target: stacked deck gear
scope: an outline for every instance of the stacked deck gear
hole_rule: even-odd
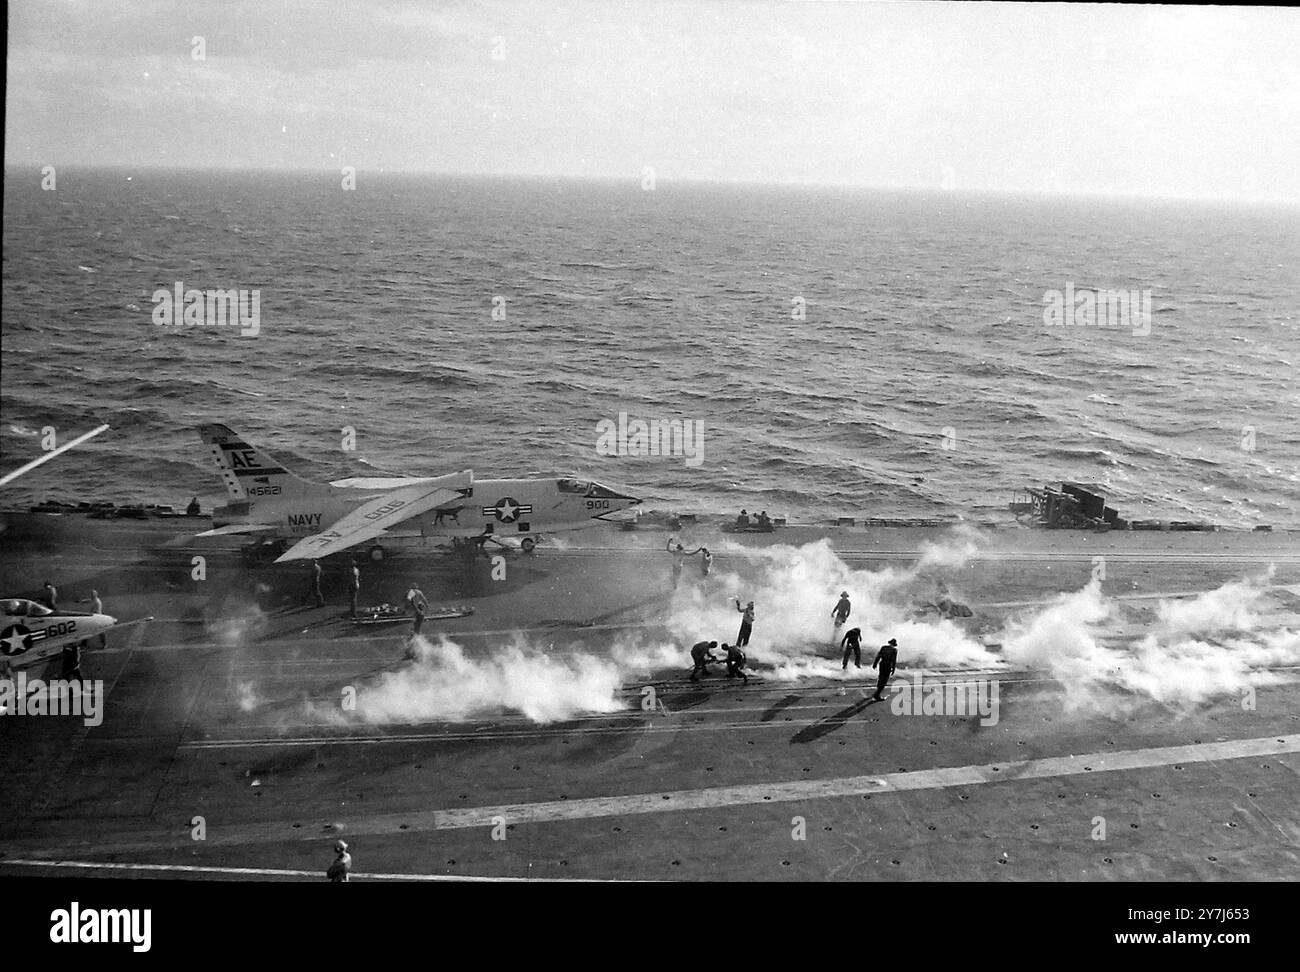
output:
[[[1128,523],[1119,517],[1116,510],[1105,505],[1105,500],[1097,485],[1066,482],[1059,490],[1049,487],[1042,489],[1030,488],[1025,491],[1025,500],[1018,495],[1010,505],[1010,510],[1020,522],[1035,526],[1062,529],[1127,529]]]
[[[760,520],[752,519],[742,520],[738,518],[734,521],[722,524],[719,530],[729,533],[767,533],[774,532],[777,523],[770,518]]]
[[[353,623],[359,625],[381,625],[413,622],[414,616],[407,606],[383,604],[360,609]],[[457,618],[472,615],[474,611],[473,607],[461,606],[444,606],[430,609],[424,616],[425,621]]]

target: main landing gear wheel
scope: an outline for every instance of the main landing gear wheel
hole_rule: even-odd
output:
[[[377,544],[370,548],[368,555],[369,560],[373,563],[380,563],[384,561],[386,557],[386,549]]]
[[[525,537],[521,542],[521,548],[523,552],[530,553],[535,549],[536,541],[530,537]]]

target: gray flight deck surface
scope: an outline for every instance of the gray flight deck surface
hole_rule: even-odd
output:
[[[468,720],[383,724],[308,715],[338,705],[341,692],[402,669],[409,626],[361,628],[347,622],[346,557],[325,563],[325,609],[298,606],[307,581],[303,564],[246,567],[231,542],[187,540],[188,520],[100,521],[73,515],[5,514],[0,547],[0,590],[22,596],[51,578],[66,605],[99,588],[107,611],[122,620],[153,614],[156,621],[111,633],[108,650],[86,650],[81,671],[108,689],[103,725],[87,728],[76,718],[0,717],[0,874],[322,880],[337,836],[350,841],[355,878],[885,880],[1286,880],[1300,875],[1300,671],[1283,664],[1247,710],[1236,695],[1221,695],[1181,715],[1141,699],[1118,715],[1064,709],[1047,673],[1001,670],[1001,721],[981,728],[977,717],[901,717],[869,699],[875,678],[776,680],[761,665],[763,625],[782,606],[760,603],[753,648],[759,662],[748,686],[714,675],[691,685],[686,664],[623,682],[624,710],[539,724],[514,711],[483,713]],[[363,603],[398,602],[415,579],[433,604],[473,606],[471,617],[426,623],[425,634],[447,633],[473,658],[488,656],[520,630],[535,644],[581,645],[596,656],[629,631],[660,640],[671,594],[665,532],[597,527],[508,560],[506,580],[493,581],[483,560],[466,572],[451,554],[411,549],[380,565],[363,564]],[[1135,599],[1159,593],[1205,591],[1274,565],[1275,608],[1294,613],[1300,605],[1300,533],[1043,531],[1006,527],[990,531],[975,557],[948,575],[975,612],[967,630],[985,632],[1020,605],[1084,586],[1097,555],[1107,559],[1106,593]],[[800,545],[827,537],[846,564],[870,570],[915,564],[921,545],[948,537],[946,529],[790,527],[768,535],[728,536],[727,543]],[[694,527],[683,539],[716,550],[711,579],[687,562],[684,587],[753,569],[714,532]],[[206,556],[206,580],[191,577],[196,554]],[[698,636],[730,641],[735,626]],[[647,684],[663,705],[642,709]],[[909,673],[905,642],[897,679]],[[192,839],[200,815],[206,839]],[[839,590],[826,591],[827,616]]]

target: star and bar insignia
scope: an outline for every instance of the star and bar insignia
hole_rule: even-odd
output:
[[[39,640],[45,636],[45,630],[31,631],[23,625],[10,625],[0,632],[0,652],[6,655],[18,655],[30,649],[34,641]]]
[[[498,520],[505,523],[511,523],[517,521],[521,515],[533,513],[533,506],[526,504],[519,504],[513,498],[507,497],[499,500],[494,506],[486,506],[482,508],[482,516],[494,516]]]

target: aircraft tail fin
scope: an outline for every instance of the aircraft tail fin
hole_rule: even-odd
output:
[[[222,424],[206,424],[199,428],[201,439],[209,449],[228,493],[233,501],[247,501],[252,498],[290,497],[326,493],[331,489],[327,486],[307,481],[293,474],[266,452],[250,444],[241,436]]]

